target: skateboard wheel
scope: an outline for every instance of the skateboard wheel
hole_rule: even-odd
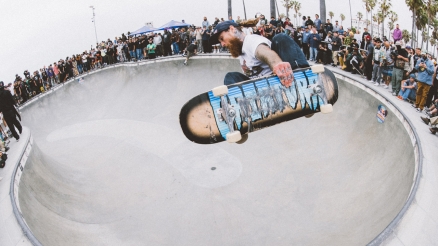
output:
[[[233,132],[227,133],[226,136],[227,142],[231,143],[235,143],[239,141],[242,137],[240,131],[235,131]]]
[[[324,71],[324,66],[322,64],[318,64],[318,65],[311,66],[312,72],[315,73],[323,73]]]
[[[212,92],[215,97],[220,97],[220,96],[228,94],[228,87],[225,85],[221,85],[223,86],[219,86],[212,89]]]
[[[304,116],[307,118],[312,118],[310,117],[314,116],[314,113],[310,114]]]
[[[321,113],[327,114],[333,112],[333,108],[332,104],[328,104],[320,106]]]

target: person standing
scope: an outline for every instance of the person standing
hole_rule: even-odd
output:
[[[308,27],[306,25],[305,30],[302,35],[302,48],[305,56],[308,61],[310,57],[309,42],[309,35],[311,34]]]
[[[312,33],[308,36],[310,51],[310,60],[316,62],[317,52],[318,52],[317,50],[319,46],[321,39],[320,35],[318,34],[315,27],[312,28]]]
[[[4,89],[4,83],[0,81],[0,112],[2,113],[6,123],[8,126],[13,136],[17,141],[18,142],[20,138],[19,136],[22,132],[22,127],[20,123],[17,119],[17,117],[18,113],[15,107],[15,102],[12,96],[10,91]],[[16,131],[15,128],[17,128],[19,132],[19,135]]]
[[[402,33],[400,29],[399,28],[399,24],[396,24],[396,28],[394,29],[393,34],[394,43],[396,43],[396,42],[401,40],[402,38]]]
[[[210,24],[208,20],[207,21],[207,17],[204,17],[203,21],[201,25],[202,27],[206,27],[206,28],[210,26]],[[216,17],[217,21],[218,23],[219,21]]]
[[[416,102],[411,106],[417,109],[415,110],[418,112],[422,112],[425,105],[428,93],[432,84],[432,79],[435,71],[434,70],[434,66],[432,62],[426,55],[427,54],[422,54],[422,58],[418,60],[416,65],[416,69],[418,72],[417,79],[418,83],[418,87],[416,95]]]
[[[319,20],[319,15],[317,14],[315,14],[314,26],[316,27],[316,30],[320,30],[322,26],[322,23],[320,19]]]
[[[163,48],[164,52],[164,56],[172,55],[171,44],[171,35],[167,29],[165,29],[163,36],[163,43],[164,47]]]
[[[373,64],[372,80],[375,84],[379,85],[381,81],[382,71],[383,62],[385,58],[385,53],[381,47],[381,41],[378,37],[375,41],[375,45],[376,44],[373,51],[373,57],[372,66]]]
[[[332,39],[331,38],[332,52],[332,56],[333,64],[331,64],[335,67],[337,66],[339,62],[338,59],[338,55],[340,48],[342,44],[342,40],[340,39],[337,31],[334,31],[333,35],[334,35]]]
[[[366,50],[367,54],[365,62],[365,75],[367,80],[371,82],[372,81],[373,65],[373,59],[374,45],[370,36],[369,35],[365,37],[365,42],[364,49]]]
[[[202,33],[202,44],[204,53],[211,53],[211,46],[209,45],[210,31],[206,26],[204,26],[201,35]]]
[[[155,59],[156,57],[156,53],[155,55],[156,50],[156,46],[153,42],[153,38],[151,38],[153,37],[149,38],[149,43],[146,48],[148,53],[148,58],[151,59]]]

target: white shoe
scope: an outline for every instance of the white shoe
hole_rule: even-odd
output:
[[[388,89],[390,87],[386,85],[383,85],[384,90],[385,89]]]
[[[374,83],[375,86],[379,86],[380,84],[377,82]]]

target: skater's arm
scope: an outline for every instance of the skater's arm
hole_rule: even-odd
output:
[[[283,85],[287,87],[291,86],[292,82],[294,78],[292,69],[290,63],[286,62],[283,62],[276,52],[272,50],[266,44],[262,44],[257,47],[255,54],[256,58],[269,66],[274,73],[279,77],[280,81]]]

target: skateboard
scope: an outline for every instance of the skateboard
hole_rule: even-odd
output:
[[[329,113],[333,111],[333,105],[338,99],[338,86],[337,81],[333,73],[322,65],[316,65],[308,68],[301,68],[294,70],[294,80],[291,86],[287,88],[281,84],[279,78],[274,75],[250,80],[226,86],[220,86],[192,98],[183,106],[180,112],[180,124],[183,132],[189,140],[199,144],[213,144],[225,141],[232,143],[247,140],[247,134],[255,131],[304,116],[309,117],[318,112]]]

